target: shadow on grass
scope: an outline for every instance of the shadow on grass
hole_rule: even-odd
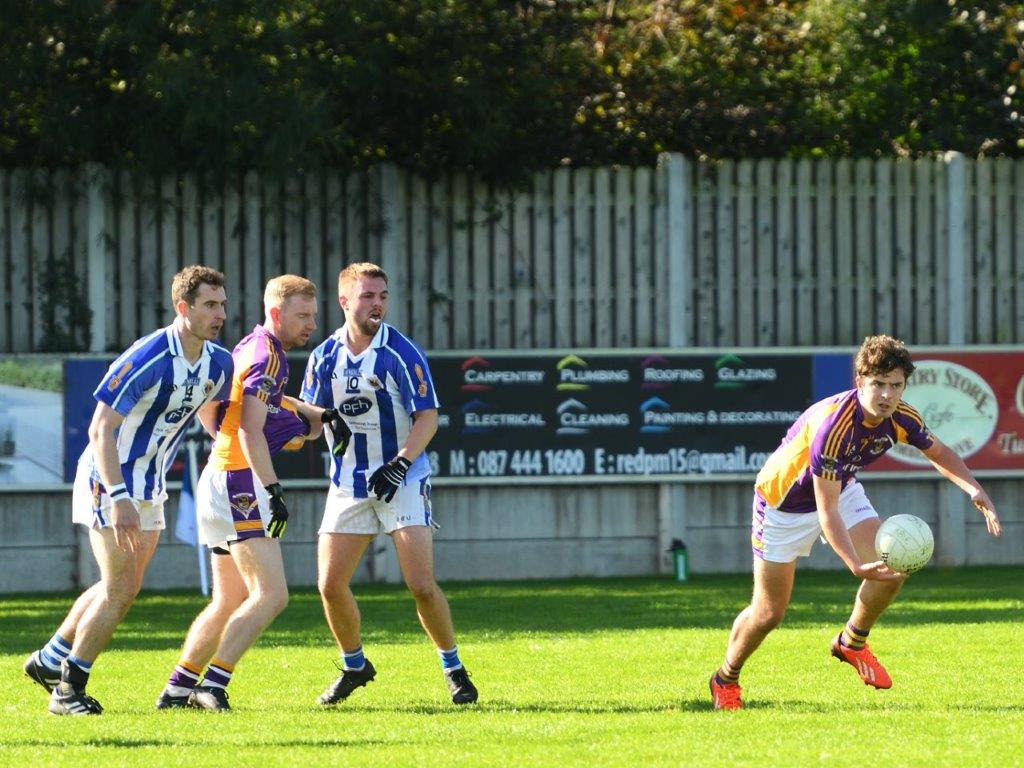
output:
[[[464,643],[478,637],[490,640],[520,637],[565,637],[608,630],[663,629],[726,629],[750,598],[750,575],[699,576],[684,584],[656,578],[452,584],[445,586],[460,638]],[[929,569],[912,577],[885,618],[887,626],[1019,622],[1024,601],[1024,567],[996,567],[949,570]],[[177,650],[193,618],[206,603],[200,595],[180,593],[143,594],[114,635],[113,648],[133,650]],[[848,574],[838,572],[800,571],[784,626],[792,628],[845,622],[859,583]],[[356,585],[354,589],[362,612],[365,644],[417,642],[423,639],[412,598],[402,585]],[[45,642],[71,605],[71,596],[9,596],[0,601],[0,653],[24,653]],[[316,591],[311,589],[293,590],[289,606],[265,634],[261,644],[333,648]]]
[[[331,738],[312,739],[270,740],[255,742],[246,746],[258,749],[273,747],[351,747],[374,746],[393,746],[412,742],[377,739],[353,739]],[[179,741],[168,739],[142,739],[107,737],[86,738],[80,741],[69,741],[62,744],[64,748],[75,747],[159,748],[181,746],[195,746],[193,741]],[[54,747],[54,741],[41,739],[20,739],[7,745],[19,748],[28,747]]]
[[[647,705],[640,705],[618,702],[598,702],[594,703],[580,702],[549,702],[520,702],[504,699],[494,699],[468,706],[456,707],[450,704],[428,704],[364,705],[354,709],[338,708],[330,711],[350,714],[354,712],[423,715],[429,716],[478,713],[496,713],[507,714],[522,713],[598,715],[611,714],[647,714],[672,711],[679,708],[675,702],[669,701]]]

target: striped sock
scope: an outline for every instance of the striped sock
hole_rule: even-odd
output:
[[[443,671],[450,671],[462,668],[462,664],[459,658],[458,653],[457,646],[453,646],[451,650],[444,650],[438,649]]]
[[[743,664],[737,665],[732,665],[726,658],[722,665],[716,673],[717,683],[724,685],[737,684]]]
[[[352,651],[342,651],[342,662],[344,670],[358,671],[365,667],[366,661],[361,645]]]
[[[71,647],[59,634],[55,633],[49,641],[39,652],[39,658],[44,666],[53,671],[60,671],[62,662],[71,654]]]
[[[848,622],[843,631],[840,637],[840,644],[853,650],[859,650],[865,647],[867,638],[870,630],[857,628],[852,623]]]
[[[226,688],[232,677],[234,665],[230,665],[214,658],[207,669],[202,684],[206,686]]]
[[[165,690],[168,694],[175,696],[183,696],[188,694],[195,688],[199,681],[202,670],[196,666],[183,659],[176,665],[168,680]]]

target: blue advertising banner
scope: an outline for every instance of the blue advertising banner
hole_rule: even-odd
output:
[[[427,353],[441,405],[438,432],[427,450],[435,478],[452,482],[611,481],[752,477],[798,415],[812,403],[853,386],[853,350],[740,350],[659,350],[626,351],[591,350],[491,354],[477,351]],[[957,449],[974,471],[1024,472],[1024,353],[1003,348],[947,350],[915,349],[920,369],[908,384],[906,400],[917,408],[938,436]],[[95,404],[91,393],[112,359],[66,359],[64,480],[71,482],[77,460],[87,441],[87,429]],[[323,441],[314,441],[299,450],[275,456],[275,469],[283,479],[323,482],[331,465]],[[895,452],[872,466],[872,471],[931,473],[928,463]],[[308,353],[290,354],[289,394],[297,395]],[[203,464],[211,442],[196,421],[186,436]],[[170,478],[180,479],[180,460]],[[992,411],[980,414],[978,402]]]

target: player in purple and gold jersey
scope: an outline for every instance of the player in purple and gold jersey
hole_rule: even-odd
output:
[[[274,453],[320,436],[323,423],[340,421],[333,410],[324,410],[283,396],[289,375],[286,350],[306,343],[316,326],[316,288],[309,280],[291,274],[269,280],[264,295],[266,318],[232,351],[235,366],[229,399],[217,410],[215,424],[206,426],[217,434],[210,460],[201,475],[196,494],[200,540],[219,555],[213,558],[214,588],[212,601],[192,623],[180,659],[156,705],[160,709],[189,706],[217,710],[229,709],[226,688],[237,661],[288,602],[280,542],[289,516],[271,458]],[[207,672],[200,683],[200,673],[208,663]]]
[[[877,560],[873,539],[881,523],[857,478],[858,471],[876,460],[899,441],[920,449],[942,475],[963,490],[985,517],[989,533],[996,536],[1003,532],[994,504],[960,457],[930,432],[917,411],[901,400],[907,381],[914,368],[909,352],[902,342],[884,334],[866,338],[855,359],[856,387],[814,404],[799,417],[756,477],[751,541],[754,555],[754,585],[752,602],[735,618],[724,661],[709,682],[716,710],[742,708],[739,674],[743,665],[773,628],[781,623],[790,599],[798,556],[808,556],[815,539],[822,535],[856,577],[863,579],[847,625],[832,642],[831,655],[854,666],[865,684],[880,688],[891,688],[891,678],[866,645],[868,633],[899,591],[906,577]]]

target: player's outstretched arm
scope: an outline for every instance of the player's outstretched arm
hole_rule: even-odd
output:
[[[317,439],[322,434],[324,421],[322,417],[324,409],[307,403],[291,396],[286,395],[282,398],[295,409],[309,424],[310,430],[305,436],[306,441]]]
[[[837,480],[827,480],[816,475],[812,478],[820,523],[825,538],[854,575],[863,579],[882,581],[897,579],[903,575],[889,569],[882,561],[862,563],[839,513],[839,498],[842,484]]]
[[[123,550],[133,552],[137,549],[141,522],[138,511],[126,488],[121,468],[115,433],[124,420],[123,416],[104,403],[98,402],[88,432],[98,472],[105,487],[113,502],[113,508],[111,512],[111,524],[117,546]]]
[[[969,495],[972,503],[981,513],[985,519],[988,533],[999,537],[1002,533],[1002,525],[991,499],[958,454],[938,439],[933,437],[933,443],[929,448],[922,451],[940,474]]]

